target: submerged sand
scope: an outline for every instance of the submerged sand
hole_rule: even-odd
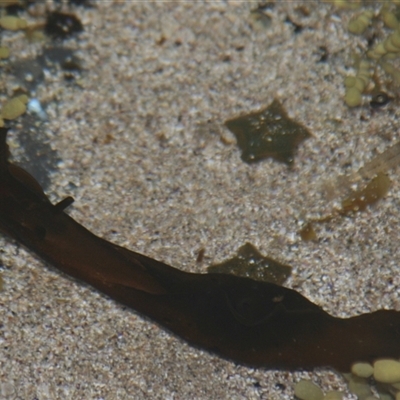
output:
[[[343,78],[351,72],[352,56],[365,48],[365,40],[349,34],[345,26],[352,12],[339,12],[330,5],[282,2],[267,10],[270,20],[258,30],[249,23],[249,13],[257,4],[252,2],[98,2],[94,9],[72,9],[80,16],[86,31],[63,45],[76,50],[86,70],[77,82],[66,84],[61,75],[49,74],[34,94],[46,107],[49,120],[41,129],[60,159],[47,190],[55,202],[70,194],[77,200],[68,212],[87,228],[109,240],[187,271],[206,272],[207,266],[233,256],[246,241],[255,245],[262,253],[294,267],[288,284],[336,316],[346,317],[382,308],[399,309],[399,185],[395,169],[390,172],[392,187],[384,200],[353,218],[343,218],[317,227],[318,242],[303,242],[297,233],[303,220],[329,213],[338,197],[329,202],[323,194],[324,183],[357,170],[366,162],[397,141],[397,101],[374,112],[368,105],[350,110],[344,103]],[[347,390],[342,378],[327,368],[310,373],[245,368],[189,346],[152,323],[91,289],[62,275],[13,242],[0,237],[4,289],[0,294],[0,399],[292,399],[294,383],[307,376],[325,389]],[[310,129],[312,136],[298,147],[293,168],[270,159],[250,165],[243,162],[233,137],[222,123],[229,118],[267,106],[278,97],[290,116]],[[3,42],[9,45],[13,59],[29,58],[41,51],[42,43],[30,44],[22,34],[5,34]],[[4,96],[12,94],[13,81],[2,82]],[[204,262],[196,263],[197,252],[205,248]],[[329,54],[326,62],[321,62],[321,50],[324,46]],[[17,128],[9,140],[17,144]],[[298,33],[289,19],[302,27]]]

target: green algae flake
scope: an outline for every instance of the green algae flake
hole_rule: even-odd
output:
[[[293,165],[294,153],[299,144],[304,140],[311,136],[310,132],[302,125],[289,118],[284,107],[276,98],[268,107],[256,112],[255,112],[225,121],[225,125],[236,137],[238,146],[242,151],[241,159],[248,163],[256,162],[266,158],[271,157],[278,161],[283,162],[289,165]]]

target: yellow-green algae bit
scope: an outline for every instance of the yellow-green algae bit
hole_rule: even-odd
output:
[[[399,23],[396,14],[390,11],[389,10],[387,5],[384,5],[381,10],[380,13],[380,17],[386,26],[391,29],[396,29],[399,25]]]
[[[15,97],[6,102],[2,108],[0,115],[0,119],[5,119],[12,120],[17,118],[26,112],[26,105],[28,101],[29,100],[27,95],[22,95]]]
[[[9,48],[5,47],[0,47],[0,59],[5,59],[9,58],[10,52]]]
[[[397,29],[391,34],[382,42],[378,43],[372,50],[368,51],[367,56],[372,59],[377,60],[381,59],[384,56],[397,56],[400,51],[400,32],[399,28],[395,28]]]
[[[352,374],[361,378],[368,378],[373,375],[374,369],[372,365],[368,363],[363,362],[359,362],[352,365],[351,370]]]
[[[346,104],[350,107],[355,107],[360,105],[362,101],[362,94],[366,89],[372,78],[371,65],[369,61],[365,60],[361,60],[359,64],[356,76],[352,76],[346,77],[344,82],[346,90],[345,95],[345,100]]]
[[[343,393],[342,393],[338,391],[330,391],[326,393],[323,399],[324,400],[343,400]]]
[[[348,89],[345,94],[345,98],[344,99],[346,104],[350,107],[354,107],[359,106],[362,102],[362,97],[361,92],[357,89],[353,87],[353,88]]]
[[[372,393],[370,385],[368,380],[364,378],[360,378],[351,374],[344,374],[345,379],[348,381],[348,387],[349,391],[357,396],[361,399],[364,399],[372,395]]]
[[[356,1],[356,2],[345,0],[331,0],[326,2],[330,3],[339,8],[352,10],[360,8],[361,3]]]
[[[387,383],[394,384],[400,382],[400,362],[395,360],[387,359],[383,359],[381,360],[377,360],[374,364],[374,376],[375,380],[382,383]]]
[[[324,394],[320,388],[309,380],[300,380],[295,386],[294,390],[295,394],[296,397],[301,400],[323,400],[324,398]]]
[[[400,84],[400,69],[394,67],[389,61],[398,58],[400,54],[400,24],[398,16],[400,2],[396,0],[390,1],[383,1],[379,11],[366,10],[360,13],[350,20],[348,27],[348,31],[354,34],[363,34],[369,25],[376,24],[378,18],[384,23],[385,27],[394,30],[393,32],[367,52],[366,55],[371,61],[371,66],[374,71],[377,67],[381,67],[383,71],[391,76],[395,83]],[[364,69],[363,76],[360,74],[362,67],[357,73],[357,77],[363,77],[363,83],[358,80],[356,85],[354,79],[350,80],[346,79],[345,83],[346,91],[344,101],[350,107],[355,107],[362,104],[362,94],[371,89],[372,85],[368,84],[372,81],[372,74]],[[343,5],[349,5],[353,3],[344,0],[338,2]],[[361,1],[355,1],[360,7],[365,3]],[[339,5],[336,1],[332,3]]]
[[[13,31],[25,29],[27,27],[27,23],[26,20],[20,18],[15,16],[9,15],[4,16],[0,17],[0,27],[1,27],[6,30],[10,30]]]
[[[374,12],[370,10],[366,10],[361,14],[356,17],[351,19],[348,25],[348,29],[350,33],[357,34],[363,34],[370,24],[374,15]]]

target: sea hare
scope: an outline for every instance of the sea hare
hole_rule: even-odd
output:
[[[187,273],[145,256],[118,246],[94,235],[65,213],[65,209],[74,201],[70,196],[53,206],[35,179],[26,171],[8,161],[8,148],[6,144],[6,128],[0,128],[0,230],[21,243],[51,264],[74,277],[86,282],[116,300],[147,316],[193,345],[197,346],[236,362],[257,367],[288,369],[311,368],[323,366],[331,366],[341,371],[348,371],[355,361],[371,362],[382,357],[400,357],[400,313],[393,310],[383,310],[346,319],[335,318],[297,292],[274,284],[226,274],[197,274]]]

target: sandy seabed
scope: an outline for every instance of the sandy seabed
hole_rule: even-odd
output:
[[[42,128],[60,160],[47,191],[54,202],[72,194],[76,201],[68,212],[86,227],[104,238],[187,271],[204,272],[209,264],[220,262],[234,255],[245,242],[251,242],[263,253],[293,267],[293,273],[286,285],[297,290],[335,316],[347,317],[383,308],[400,310],[398,225],[400,196],[396,170],[389,171],[393,186],[384,200],[353,218],[343,218],[317,227],[318,242],[302,242],[297,233],[303,220],[328,214],[339,197],[328,200],[322,190],[326,182],[359,169],[364,163],[398,141],[398,100],[374,112],[368,104],[351,110],[344,103],[343,78],[351,72],[352,55],[365,49],[365,39],[348,34],[346,27],[351,13],[313,2],[280,2],[266,11],[271,18],[266,27],[256,30],[249,22],[249,12],[258,5],[253,2],[179,2],[99,1],[94,9],[75,8],[86,29],[79,37],[66,41],[63,46],[75,49],[86,71],[76,84],[66,84],[61,75],[49,75],[34,94],[46,107],[49,120]],[[0,294],[0,399],[122,399],[293,399],[293,385],[301,378],[310,378],[324,389],[347,390],[342,377],[327,369],[307,372],[268,371],[240,366],[191,347],[142,317],[47,266],[15,243],[0,237],[4,289]],[[292,169],[271,159],[250,165],[243,162],[233,137],[222,123],[229,118],[267,106],[278,97],[290,116],[310,129],[312,137],[299,146]],[[6,34],[2,41],[11,48],[12,60],[39,54],[42,44],[29,44],[22,34]],[[13,81],[1,82],[5,94],[12,94]],[[195,263],[199,249],[206,249],[203,263]],[[326,62],[320,62],[322,47],[329,53]],[[288,19],[303,27],[298,33]]]

